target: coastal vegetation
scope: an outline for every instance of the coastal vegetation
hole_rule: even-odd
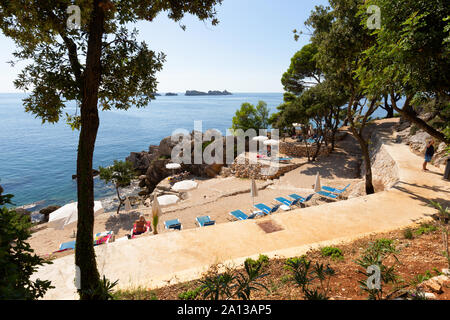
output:
[[[240,109],[236,111],[235,115],[232,120],[232,130],[240,130],[246,131],[250,129],[254,129],[257,134],[259,130],[263,130],[268,128],[269,122],[269,110],[266,103],[263,101],[259,101],[257,105],[255,106],[249,103],[243,103]]]
[[[0,27],[3,33],[14,40],[17,46],[14,56],[17,61],[25,60],[29,63],[15,81],[16,88],[31,91],[30,95],[24,99],[25,110],[40,118],[44,122],[56,123],[62,116],[66,101],[75,100],[78,106],[76,115],[66,115],[68,124],[80,131],[77,159],[78,230],[76,240],[75,263],[80,268],[81,286],[79,293],[81,299],[99,298],[92,294],[100,284],[100,276],[97,268],[93,244],[94,208],[94,187],[92,171],[92,162],[97,134],[100,123],[98,107],[103,110],[118,109],[127,110],[132,106],[144,108],[155,96],[157,82],[155,74],[162,69],[165,58],[164,53],[157,53],[149,49],[146,43],[137,41],[137,30],[129,31],[125,25],[141,20],[152,21],[161,12],[166,12],[171,20],[178,22],[188,13],[193,15],[204,21],[210,21],[214,25],[218,24],[215,7],[223,2],[219,0],[194,1],[142,1],[138,2],[99,0],[79,1],[81,23],[72,29],[67,22],[70,17],[67,9],[71,2],[64,0],[48,2],[29,0],[22,2],[6,1],[0,1]],[[27,14],[22,14],[26,6]]]
[[[416,236],[412,239],[403,239],[403,229],[370,236],[347,243],[340,243],[339,248],[343,258],[335,259],[323,254],[323,248],[313,249],[298,257],[287,258],[260,256],[259,260],[264,260],[263,272],[264,276],[257,281],[266,288],[252,291],[251,299],[264,300],[287,300],[312,299],[351,300],[378,299],[382,300],[403,299],[437,299],[448,299],[450,295],[449,282],[440,282],[432,291],[428,281],[434,281],[435,277],[445,275],[441,270],[447,266],[447,262],[439,251],[429,250],[441,245],[441,235],[437,228],[429,233]],[[238,272],[246,272],[244,266],[237,267],[213,265],[200,279],[166,286],[156,289],[119,290],[114,293],[115,299],[174,300],[204,300],[202,282],[216,280],[214,297],[219,296],[227,297],[226,291],[230,289],[232,282],[224,281]],[[368,262],[380,267],[382,277],[379,289],[369,289],[367,281],[374,272],[367,272]],[[408,227],[414,232],[421,226]],[[235,295],[230,295],[231,299],[242,299]],[[428,223],[437,226],[437,221]],[[228,275],[220,279],[220,275]],[[433,293],[425,295],[426,292]]]
[[[366,128],[376,110],[382,107],[387,113],[387,117],[394,117],[394,111],[439,141],[450,143],[448,132],[450,124],[450,113],[449,76],[440,71],[450,69],[449,50],[449,8],[444,1],[404,1],[374,0],[362,2],[357,0],[331,0],[329,6],[317,6],[305,23],[311,33],[310,42],[293,56],[290,67],[283,75],[281,80],[285,90],[284,103],[278,107],[279,112],[271,116],[271,125],[276,128],[291,128],[293,123],[314,124],[327,146],[329,141],[334,149],[334,133],[339,125],[349,125],[351,131],[359,143],[364,158],[366,190],[367,195],[374,193],[370,154],[370,141]],[[368,9],[372,4],[381,8],[380,28],[370,28]],[[303,34],[294,29],[295,40]],[[321,141],[316,141],[318,151]],[[398,105],[403,100],[403,106]]]
[[[132,179],[136,177],[136,174],[134,170],[132,162],[114,160],[114,164],[105,168],[103,167],[99,167],[99,176],[106,184],[111,183],[114,185],[119,203],[117,209],[117,213],[119,215],[120,209],[125,202],[126,198],[121,198],[120,193],[120,188],[128,186],[131,184]]]
[[[39,266],[52,263],[53,262],[47,261],[35,254],[33,250],[27,242],[31,235],[31,223],[28,216],[18,214],[14,209],[7,209],[6,204],[12,204],[13,195],[9,194],[3,194],[3,189],[0,185],[0,228],[1,232],[0,243],[0,300],[32,300],[42,298],[49,289],[53,288],[50,281],[37,279],[33,282],[30,278]]]

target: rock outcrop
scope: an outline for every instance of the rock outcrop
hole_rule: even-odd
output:
[[[206,92],[197,91],[195,90],[187,90],[185,94],[187,96],[212,96],[227,95],[231,95],[233,94],[227,91],[228,90],[220,91],[211,91],[211,90],[206,93]]]

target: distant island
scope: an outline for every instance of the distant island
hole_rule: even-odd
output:
[[[212,95],[216,96],[221,95],[231,95],[233,94],[227,91],[228,90],[220,91],[214,91],[202,92],[194,90],[187,90],[185,94],[187,96],[208,96]]]
[[[166,92],[165,96],[178,96],[178,94],[174,93],[169,93],[171,92],[167,93]]]

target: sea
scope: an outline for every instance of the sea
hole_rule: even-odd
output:
[[[13,194],[14,205],[31,211],[33,220],[41,219],[38,213],[40,209],[50,205],[63,205],[76,200],[76,181],[71,178],[76,172],[76,162],[78,138],[79,132],[67,125],[64,116],[55,124],[44,123],[32,114],[24,111],[23,100],[28,94],[0,93],[0,181],[5,193]],[[276,107],[283,102],[283,93],[237,93],[227,96],[186,96],[182,92],[175,96],[158,96],[144,108],[132,108],[128,110],[112,110],[100,112],[100,125],[95,148],[93,168],[111,165],[114,160],[124,160],[132,152],[148,151],[150,145],[158,145],[162,139],[181,129],[193,131],[195,121],[202,121],[202,130],[215,129],[221,131],[225,135],[227,129],[231,127],[233,116],[242,103],[248,102],[256,105],[260,101],[266,102],[271,113],[277,111]],[[114,187],[95,177],[95,199],[101,201],[106,210],[112,210],[117,205]],[[75,102],[68,102],[63,112],[73,115],[80,113]],[[136,182],[124,190],[124,195],[132,195],[137,193],[139,189]],[[385,116],[383,111],[379,114],[373,116]]]

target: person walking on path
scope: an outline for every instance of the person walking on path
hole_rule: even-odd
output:
[[[435,152],[434,144],[434,140],[430,140],[427,145],[425,155],[425,160],[423,164],[423,171],[428,171],[427,167],[426,169],[428,163],[432,161],[431,160]]]

